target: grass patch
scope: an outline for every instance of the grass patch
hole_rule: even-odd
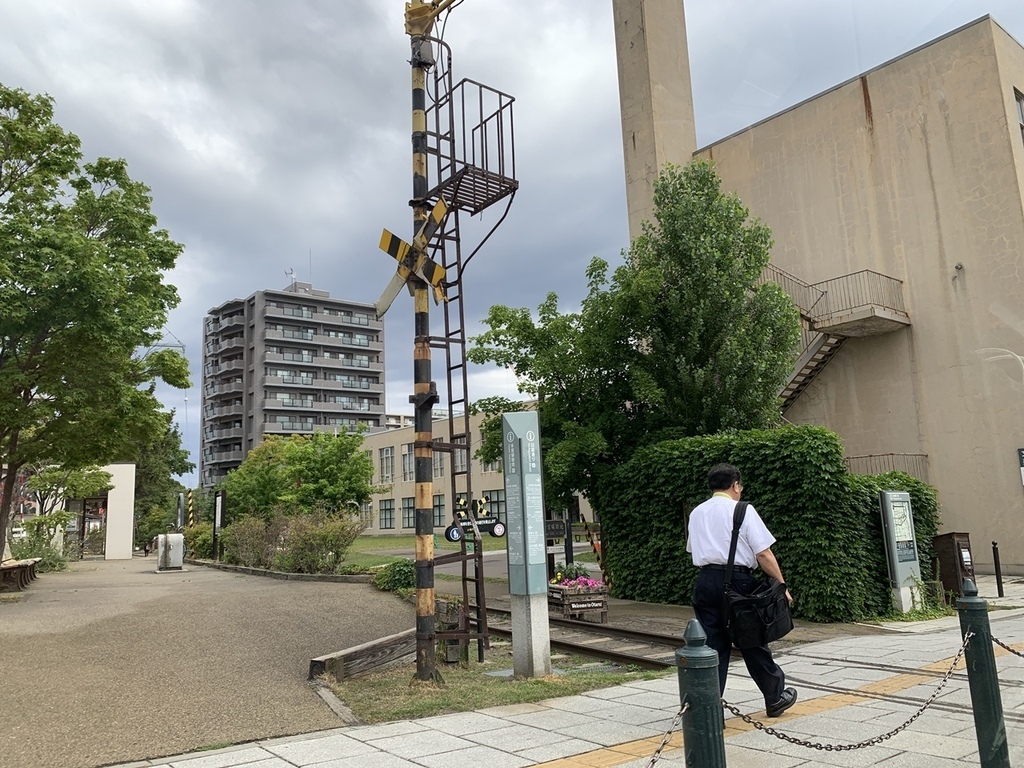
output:
[[[511,644],[492,640],[492,648],[485,652],[484,664],[476,663],[476,645],[472,642],[470,650],[473,661],[468,664],[445,665],[438,656],[438,667],[445,684],[438,686],[413,680],[415,664],[405,665],[342,682],[330,681],[332,691],[366,724],[470,711],[495,706],[534,702],[550,698],[572,695],[636,680],[657,679],[673,671],[610,671],[592,659],[560,655],[552,656],[552,665],[566,673],[534,679],[489,676],[487,672],[512,669]]]

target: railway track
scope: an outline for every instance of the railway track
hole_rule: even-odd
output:
[[[682,638],[678,636],[638,631],[602,624],[551,617],[549,621],[551,644],[552,649],[587,656],[625,666],[635,666],[648,669],[663,669],[675,666],[675,650],[683,644]],[[488,607],[488,630],[494,636],[511,638],[511,611]]]

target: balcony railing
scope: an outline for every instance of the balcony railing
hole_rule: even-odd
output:
[[[855,474],[881,474],[894,471],[904,472],[924,482],[929,482],[928,459],[927,454],[909,454],[890,453],[884,454],[853,456],[846,457],[844,460],[849,471]]]
[[[902,281],[870,270],[861,271],[817,283],[813,286],[823,291],[825,295],[824,299],[812,313],[812,317],[817,321],[826,319],[838,313],[870,305],[874,305],[893,312],[906,314],[902,291]]]

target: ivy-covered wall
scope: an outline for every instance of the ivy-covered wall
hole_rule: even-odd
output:
[[[911,495],[924,580],[931,579],[931,538],[938,527],[938,513],[934,489],[901,472],[878,476],[853,476],[845,469],[842,447],[836,434],[818,427],[790,427],[669,440],[641,450],[607,477],[593,502],[600,514],[606,564],[613,596],[652,602],[689,604],[697,573],[685,548],[688,511],[708,497],[707,472],[715,463],[730,462],[743,471],[744,498],[752,502],[778,541],[773,547],[793,595],[795,615],[817,621],[848,621],[892,612],[877,496],[879,490],[907,490]]]

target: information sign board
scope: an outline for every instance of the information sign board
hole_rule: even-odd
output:
[[[546,544],[539,422],[537,412],[503,413],[502,424],[507,523],[509,580],[510,594],[517,595],[547,594]]]

